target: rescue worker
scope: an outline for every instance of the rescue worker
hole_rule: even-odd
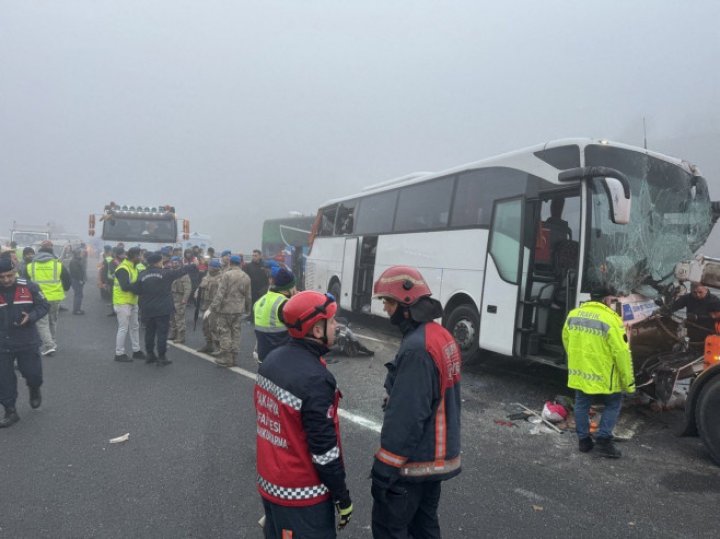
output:
[[[146,258],[149,268],[138,275],[138,279],[135,289],[138,296],[142,319],[145,325],[145,339],[146,363],[157,363],[160,367],[172,363],[167,357],[167,341],[170,322],[174,307],[173,295],[171,288],[174,283],[196,270],[194,265],[178,266],[174,269],[163,269],[163,256],[159,253],[149,253]]]
[[[126,253],[124,248],[120,242],[113,250],[113,259],[109,265],[109,274],[111,277],[112,286],[110,287],[111,299],[114,298],[115,276],[115,271],[120,265],[126,257]],[[114,309],[112,301],[111,302],[111,312],[106,316],[112,317],[118,316],[117,315]]]
[[[336,538],[333,503],[339,514],[338,529],[344,528],[351,519],[353,507],[347,485],[339,431],[338,405],[341,397],[335,378],[328,370],[322,357],[334,343],[337,305],[333,297],[314,291],[305,291],[294,296],[283,305],[282,314],[291,338],[288,343],[272,351],[259,368],[254,394],[257,419],[257,460],[258,486],[265,512],[265,537],[269,539],[300,538]]]
[[[242,319],[243,315],[250,313],[251,289],[250,280],[246,273],[240,268],[241,258],[234,254],[229,261],[230,266],[220,278],[217,292],[210,305],[204,314],[204,319],[214,315],[216,319],[216,329],[218,348],[213,354],[216,358],[215,363],[224,367],[232,367],[235,363],[235,356],[239,350]]]
[[[254,304],[253,308],[255,323],[256,347],[257,361],[261,364],[270,351],[286,343],[289,338],[287,328],[279,315],[280,310],[285,302],[297,292],[295,278],[291,271],[285,268],[278,267],[271,278],[270,290],[265,294]]]
[[[0,403],[4,408],[4,416],[0,421],[0,428],[10,427],[20,419],[16,411],[17,389],[17,378],[15,372],[15,362],[29,389],[31,407],[36,410],[41,404],[42,366],[39,348],[41,343],[36,324],[48,313],[50,306],[37,284],[17,277],[16,269],[9,258],[0,258]]]
[[[219,259],[212,259],[209,264],[208,269],[208,274],[204,277],[199,286],[197,294],[200,302],[199,308],[204,312],[208,310],[218,291],[221,272],[221,263]],[[215,328],[215,317],[212,313],[207,317],[203,317],[202,324],[202,328],[206,343],[200,348],[196,351],[203,353],[210,353],[214,352],[217,346],[217,340]]]
[[[103,246],[102,264],[99,273],[99,279],[101,294],[101,298],[103,299],[112,300],[112,287],[114,275],[111,272],[111,264],[113,260],[112,247],[108,245]]]
[[[589,452],[596,446],[596,452],[602,457],[617,458],[622,454],[613,444],[613,430],[621,410],[623,392],[634,393],[635,385],[632,361],[626,331],[620,316],[609,306],[614,298],[612,288],[597,285],[591,292],[591,299],[569,313],[562,331],[563,342],[568,358],[568,387],[576,390],[575,409],[576,429],[580,452]],[[590,435],[589,411],[593,396],[601,396],[605,405],[595,442]]]
[[[376,453],[372,469],[372,533],[375,538],[403,538],[410,537],[439,538],[441,534],[437,511],[441,493],[441,482],[461,473],[460,442],[461,425],[460,421],[461,403],[460,392],[461,358],[459,347],[448,331],[433,320],[442,316],[442,308],[439,302],[431,297],[431,290],[418,270],[405,266],[393,266],[384,271],[374,285],[374,297],[381,299],[392,324],[398,327],[402,334],[401,345],[394,359],[386,365],[388,372],[385,382],[386,396],[380,448]]]
[[[138,275],[137,264],[140,260],[140,248],[132,247],[127,251],[127,256],[114,271],[113,300],[113,307],[117,317],[118,327],[115,350],[115,360],[121,362],[130,362],[134,359],[146,359],[145,354],[140,350],[138,307],[138,297],[135,290]],[[133,354],[131,359],[125,352],[125,342],[129,332]]]
[[[178,344],[184,343],[186,334],[186,311],[187,303],[192,291],[192,285],[190,277],[187,272],[172,281],[171,289],[174,308],[174,312],[170,319],[170,334],[167,338]],[[183,261],[178,257],[173,257],[171,260],[173,270],[177,270],[183,268]],[[194,268],[196,264],[187,264]]]
[[[710,293],[707,287],[699,283],[691,283],[691,292],[680,297],[671,304],[666,311],[671,313],[684,308],[686,309],[686,319],[689,323],[687,327],[687,335],[694,349],[704,350],[704,341],[707,336],[714,333],[715,324],[720,318],[720,298]]]
[[[27,268],[27,272],[30,279],[38,284],[50,306],[47,316],[40,318],[37,323],[37,329],[42,341],[41,352],[42,356],[52,356],[57,350],[57,342],[56,344],[58,315],[61,303],[65,297],[65,292],[71,288],[71,279],[68,271],[57,258],[54,254],[52,241],[48,240],[43,240],[37,253]]]

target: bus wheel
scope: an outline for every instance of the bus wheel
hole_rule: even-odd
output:
[[[340,301],[341,287],[339,281],[333,281],[330,285],[328,291],[335,299],[337,306],[338,312],[340,312]]]
[[[716,464],[720,465],[720,417],[717,412],[720,408],[720,376],[717,375],[706,383],[699,397],[696,407],[696,422],[699,435]]]
[[[477,311],[473,306],[466,304],[462,304],[453,309],[447,318],[446,327],[456,340],[461,349],[463,361],[473,359],[477,354],[479,350],[479,316]]]

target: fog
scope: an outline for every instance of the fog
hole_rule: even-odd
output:
[[[131,205],[173,204],[194,230],[212,235],[216,247],[247,251],[260,245],[262,221],[296,211],[312,215],[324,200],[357,192],[361,187],[417,170],[438,170],[551,139],[579,136],[601,137],[642,146],[645,117],[648,148],[696,162],[707,178],[714,198],[720,198],[720,40],[717,36],[720,5],[717,1],[493,2],[268,0],[260,2],[198,0],[34,1],[0,0],[0,167],[4,204],[0,235],[5,237],[13,219],[25,223],[59,222],[67,230],[87,235],[87,218],[111,201]],[[720,240],[709,249],[720,256]]]

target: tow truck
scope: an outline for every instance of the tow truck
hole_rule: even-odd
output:
[[[126,247],[133,246],[149,249],[156,249],[161,245],[175,245],[179,242],[178,223],[182,225],[182,239],[187,240],[190,236],[190,222],[185,219],[177,219],[174,207],[166,204],[154,206],[132,205],[120,205],[110,201],[99,216],[95,214],[89,215],[89,236],[95,236],[97,223],[101,224],[101,237],[104,241],[125,243]]]
[[[619,299],[616,305],[628,328],[629,340],[635,362],[636,386],[652,399],[664,407],[676,407],[684,404],[685,422],[680,435],[700,437],[714,462],[720,466],[720,319],[716,319],[715,332],[705,337],[703,353],[699,353],[697,347],[692,347],[686,334],[686,328],[691,322],[670,312],[667,307],[679,296],[688,292],[686,284],[700,284],[713,288],[720,288],[720,259],[699,255],[695,259],[678,263],[674,271],[675,281],[665,286],[656,300],[630,296]]]

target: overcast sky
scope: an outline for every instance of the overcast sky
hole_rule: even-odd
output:
[[[715,198],[720,197],[720,50],[718,1],[500,1],[344,0],[241,1],[123,0],[0,0],[0,169],[4,206],[1,237],[14,219],[27,223],[61,222],[66,229],[87,234],[87,214],[100,212],[107,202],[148,205],[171,203],[196,231],[212,234],[216,247],[246,251],[259,246],[262,221],[296,211],[312,214],[323,201],[355,192],[366,185],[418,170],[438,170],[555,138],[594,135],[642,146],[642,117],[647,118],[649,148],[697,162],[710,181]]]

